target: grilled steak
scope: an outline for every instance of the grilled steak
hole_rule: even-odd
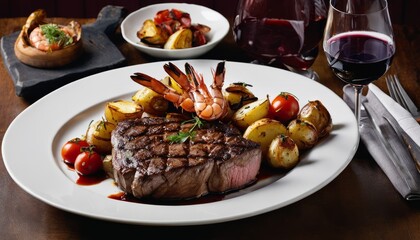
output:
[[[194,129],[195,135],[183,143],[174,143],[168,140],[168,136],[188,131],[193,127],[191,123],[183,123],[181,119],[151,118],[139,118],[120,122],[113,132],[111,140],[113,147],[112,153],[113,157],[114,179],[122,190],[138,198],[175,199],[184,199],[200,197],[209,193],[221,193],[242,188],[256,180],[261,161],[261,150],[258,144],[243,138],[239,130],[230,125],[222,123],[207,123],[199,129]]]

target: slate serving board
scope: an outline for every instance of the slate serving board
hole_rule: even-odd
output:
[[[117,67],[123,64],[126,59],[118,49],[111,41],[108,37],[115,34],[115,30],[121,22],[127,13],[123,7],[115,6],[106,6],[99,13],[97,19],[93,24],[82,25],[82,30],[83,52],[82,56],[72,63],[63,67],[52,69],[44,69],[32,67],[21,63],[16,57],[14,51],[14,44],[20,32],[15,32],[7,36],[2,37],[0,43],[0,48],[4,63],[9,72],[14,83],[16,94],[21,97],[28,98],[38,98],[66,84],[86,76],[102,71]]]

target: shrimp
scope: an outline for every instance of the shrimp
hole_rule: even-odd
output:
[[[167,100],[173,103],[176,107],[180,107],[188,112],[195,112],[193,100],[186,94],[180,94],[175,91],[164,84],[158,80],[152,77],[142,73],[135,73],[131,77],[134,81],[146,87],[147,87],[160,94]]]
[[[223,118],[228,112],[228,105],[222,94],[222,89],[224,81],[225,71],[224,62],[220,62],[217,66],[216,71],[212,70],[213,82],[209,90],[205,83],[202,75],[197,73],[191,65],[187,63],[185,64],[186,74],[177,68],[174,64],[170,63],[164,65],[164,70],[179,84],[183,91],[181,94],[170,88],[154,78],[142,73],[135,73],[131,77],[134,81],[153,90],[158,93],[163,95],[164,98],[188,112],[195,112],[197,116],[205,120],[215,120]]]
[[[192,93],[194,97],[194,103],[196,114],[201,118],[207,120],[214,120],[219,119],[225,116],[228,112],[228,108],[227,103],[222,93],[222,89],[224,81],[225,70],[224,66],[224,62],[220,62],[217,67],[215,72],[212,68],[213,82],[211,86],[210,91],[207,87],[204,82],[203,76],[197,73],[192,66],[187,63],[186,66],[187,77],[188,77],[192,86]]]
[[[36,27],[30,34],[29,39],[31,45],[36,48],[43,51],[52,51],[56,50],[61,49],[61,45],[57,42],[50,43],[46,37],[44,35],[40,27]]]
[[[77,40],[77,28],[81,28],[79,24],[73,21],[67,26],[65,26],[54,24],[47,24],[41,25],[33,29],[29,36],[29,41],[32,46],[42,51],[53,51],[61,49]],[[45,31],[49,30],[50,31],[48,38]]]

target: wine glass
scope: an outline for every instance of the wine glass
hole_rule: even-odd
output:
[[[361,102],[360,97],[363,87],[382,76],[388,69],[392,61],[395,50],[391,20],[389,16],[387,0],[330,0],[330,5],[327,22],[324,33],[323,47],[327,57],[328,62],[334,74],[343,81],[350,84],[354,87],[355,95],[355,115],[358,123],[360,126],[360,114]]]
[[[239,0],[233,28],[234,37],[239,47],[254,59],[253,63],[257,63],[287,69],[301,74],[313,79],[318,79],[317,74],[310,69],[318,54],[318,45],[322,38],[327,15],[327,11],[324,0]]]

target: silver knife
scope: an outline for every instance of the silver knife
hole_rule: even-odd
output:
[[[415,164],[417,171],[419,171],[420,173],[420,146],[416,144],[413,140],[399,125],[394,118],[393,118],[387,114],[386,113],[383,117],[390,125],[401,141],[402,141],[406,144]]]
[[[403,179],[407,186],[411,189],[411,187],[416,185],[415,181],[404,162],[401,158],[400,154],[396,154],[393,148],[384,135],[382,130],[377,121],[382,117],[377,115],[375,111],[373,110],[369,104],[362,104],[366,110],[367,117],[369,118],[375,129],[375,131],[373,131],[376,135],[382,145],[384,150],[388,157],[392,162],[401,178]],[[396,134],[390,125],[383,125],[382,127],[390,129],[390,133],[394,132],[394,136]],[[409,157],[411,153],[407,153]]]

